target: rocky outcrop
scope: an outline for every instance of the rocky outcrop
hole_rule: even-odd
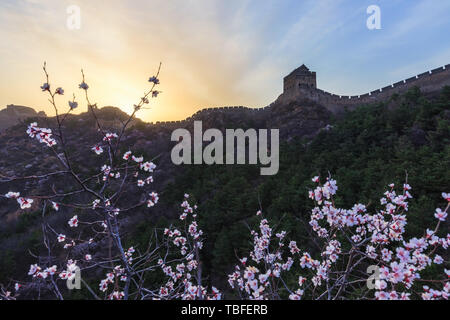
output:
[[[37,112],[33,109],[29,107],[16,105],[9,105],[4,109],[0,110],[0,131],[7,129],[7,128],[15,125],[24,120],[28,118],[43,117],[47,117],[44,111]]]

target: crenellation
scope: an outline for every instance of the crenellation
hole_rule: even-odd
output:
[[[417,76],[418,78],[427,77],[431,75],[430,71],[428,71],[423,73],[422,73]]]
[[[445,71],[447,70],[443,67],[439,67],[441,68],[438,68],[431,70],[431,73],[434,74],[440,73]]]
[[[397,82],[393,84],[393,87],[396,88],[404,85],[405,83],[405,81],[403,80],[398,82]]]
[[[405,83],[409,83],[417,80],[418,79],[417,76],[416,76],[409,78],[403,81],[405,81]]]

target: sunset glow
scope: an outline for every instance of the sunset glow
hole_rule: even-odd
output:
[[[150,110],[142,110],[138,116],[147,121],[182,119],[205,107],[239,105],[262,107],[274,101],[281,92],[282,77],[302,63],[306,63],[320,74],[318,87],[340,94],[359,94],[410,76],[448,63],[450,45],[431,32],[436,28],[449,28],[447,14],[450,4],[420,1],[410,5],[404,2],[379,1],[390,13],[383,16],[383,29],[378,33],[367,30],[365,23],[368,1],[349,2],[339,1],[237,1],[135,1],[131,2],[119,1],[41,1],[33,0],[7,1],[0,3],[0,34],[2,41],[0,48],[0,109],[9,104],[25,105],[52,114],[51,109],[39,88],[44,79],[41,67],[45,60],[51,73],[51,84],[65,88],[65,96],[59,100],[64,109],[72,93],[81,98],[77,83],[81,79],[80,68],[84,69],[91,89],[90,93],[99,106],[113,105],[129,113],[147,87],[147,81],[162,61],[160,96],[152,101]],[[69,30],[65,24],[69,15],[66,11],[70,5],[78,5],[81,11],[81,29]],[[86,106],[80,98],[80,107],[77,112],[86,111]]]

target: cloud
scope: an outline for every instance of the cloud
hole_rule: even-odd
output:
[[[42,61],[47,60],[53,83],[64,87],[69,96],[73,92],[80,97],[77,85],[80,80],[80,69],[84,67],[91,90],[92,98],[100,105],[116,105],[129,112],[148,86],[147,80],[154,72],[159,62],[163,63],[160,88],[163,92],[158,99],[152,101],[150,110],[143,111],[140,116],[148,121],[181,119],[204,107],[231,105],[263,106],[273,101],[282,90],[282,77],[300,64],[305,63],[318,73],[321,87],[328,90],[351,94],[378,86],[392,69],[391,76],[401,75],[403,69],[425,60],[426,52],[421,52],[420,58],[409,57],[405,60],[405,45],[402,52],[391,51],[400,42],[407,46],[422,41],[426,35],[419,30],[440,30],[447,25],[445,14],[450,5],[426,1],[413,5],[408,2],[382,2],[382,17],[386,22],[381,33],[370,33],[365,27],[365,5],[359,1],[299,1],[293,0],[273,1],[237,0],[223,1],[201,0],[167,1],[159,0],[126,2],[118,0],[106,1],[76,0],[10,1],[0,2],[0,69],[0,106],[12,103],[28,105],[51,113],[46,97],[38,89],[43,80],[41,69]],[[82,30],[70,30],[66,28],[67,6],[74,4],[81,7]],[[430,44],[435,46],[435,62],[445,58],[446,48],[440,41]],[[365,72],[377,75],[373,78],[362,75],[363,67]],[[67,104],[66,99],[62,99],[61,104]]]
[[[422,0],[406,6],[406,15],[402,18],[398,19],[391,29],[394,31],[387,35],[388,38],[395,39],[409,35],[421,29],[437,28],[442,24],[448,22],[448,13],[450,9],[450,2],[446,2],[444,1],[437,6],[435,1],[427,0]]]

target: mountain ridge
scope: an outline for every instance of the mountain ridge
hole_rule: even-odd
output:
[[[318,88],[316,78],[316,72],[310,70],[303,64],[288,74],[283,80],[283,91],[276,100],[267,106],[259,108],[251,108],[243,106],[228,106],[212,108],[204,108],[199,110],[190,116],[182,120],[168,121],[144,121],[137,118],[135,119],[149,124],[164,125],[179,125],[202,117],[203,114],[209,114],[212,112],[232,111],[241,112],[245,111],[251,117],[262,117],[259,115],[265,113],[274,106],[278,110],[280,105],[286,105],[304,103],[308,103],[322,106],[334,114],[338,114],[347,109],[352,110],[361,105],[365,105],[387,100],[394,96],[405,93],[409,90],[415,87],[419,87],[422,93],[431,96],[437,94],[445,86],[450,86],[450,64],[430,70],[409,78],[370,92],[361,95],[349,96],[333,94]],[[46,116],[45,112],[36,112],[33,108],[15,105],[9,105],[4,109],[0,110],[0,131],[17,123],[27,117],[39,116],[44,117]],[[103,106],[100,110],[114,114],[120,114],[120,118],[126,118],[126,113],[114,106]]]
[[[31,117],[46,117],[47,115],[42,111],[37,112],[36,110],[30,107],[18,105],[10,104],[5,108],[0,110],[0,131],[20,122],[21,121]]]

